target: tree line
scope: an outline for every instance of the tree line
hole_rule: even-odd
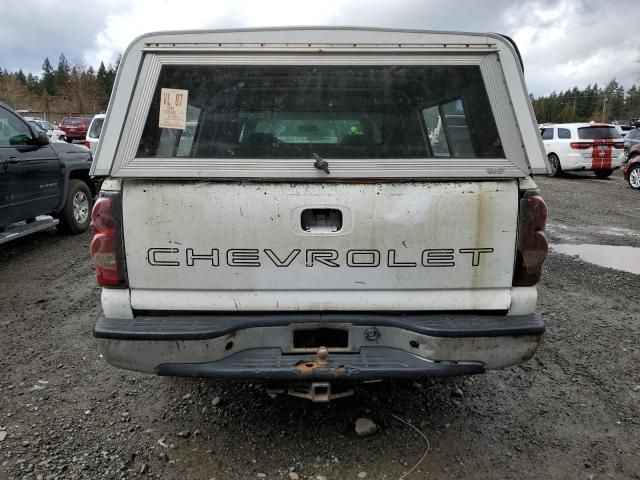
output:
[[[640,87],[634,84],[630,88],[626,89],[613,78],[604,88],[599,87],[597,83],[581,89],[577,87],[559,93],[554,92],[549,95],[537,97],[531,96],[532,104],[538,123],[563,123],[596,121],[597,122],[610,122],[616,120],[627,124],[631,118],[640,117]]]
[[[96,113],[106,110],[113,86],[117,69],[120,61],[119,55],[115,62],[106,65],[102,61],[97,70],[82,61],[70,63],[62,52],[55,69],[48,58],[44,59],[41,75],[35,75],[31,73],[25,74],[21,69],[16,72],[10,72],[6,69],[0,71],[0,101],[4,102],[14,109],[24,109],[48,114],[53,113],[81,113],[85,114]]]
[[[106,110],[120,60],[120,55],[114,62],[106,65],[102,61],[97,70],[81,61],[71,64],[61,52],[56,69],[46,57],[40,75],[26,74],[21,70],[10,72],[5,69],[0,71],[0,100],[15,108],[47,113],[96,113]],[[574,87],[563,92],[538,97],[530,96],[538,123],[559,123],[596,121],[605,122],[616,120],[627,122],[632,118],[640,116],[640,87],[634,84],[627,90],[613,78],[603,89],[597,83],[583,88]]]

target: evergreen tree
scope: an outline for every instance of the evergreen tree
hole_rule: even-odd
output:
[[[107,71],[103,61],[101,61],[97,71],[96,76],[97,80],[102,83],[106,77]]]
[[[624,120],[627,121],[631,118],[640,117],[640,89],[634,84],[627,92],[625,101]]]
[[[594,92],[595,92],[591,85],[589,85],[582,91],[582,100],[578,108],[577,117],[582,121],[586,121],[593,111],[595,102]]]
[[[565,102],[563,108],[559,113],[557,119],[558,117],[557,123],[570,123],[574,122],[575,118],[573,113],[572,102]]]
[[[121,59],[121,55],[117,55],[114,65],[110,63],[106,73],[105,80],[105,93],[107,97],[110,97],[113,87],[115,80],[116,75]]]
[[[616,120],[620,120],[623,111],[624,101],[624,89],[615,79],[612,79],[604,90],[604,94],[606,101],[606,109],[604,121]]]
[[[96,78],[102,90],[104,96],[108,98],[110,95],[110,91],[108,87],[108,73],[103,61],[101,61],[96,74]]]
[[[22,69],[19,69],[19,70],[16,75],[16,77],[21,84],[26,86],[27,82],[27,78]]]
[[[55,80],[56,90],[60,89],[60,88],[65,86],[68,82],[71,69],[65,56],[64,53],[61,53],[59,59],[58,65],[55,74]]]
[[[570,92],[570,96],[568,100],[571,104],[572,115],[573,121],[578,121],[579,117],[578,116],[578,111],[579,105],[582,99],[581,91],[577,87],[573,87],[573,88]]]
[[[599,88],[597,84],[587,86],[583,88],[575,87],[559,94],[554,92],[546,96],[532,97],[532,103],[536,117],[539,123],[552,123],[602,121],[606,122],[617,120],[627,123],[630,118],[640,116],[640,89],[637,85],[633,85],[627,90],[613,78],[604,89]]]
[[[45,92],[50,96],[55,95],[56,90],[55,79],[55,75],[54,70],[48,58],[45,58],[42,68],[43,72],[42,77],[42,86]]]
[[[41,87],[39,78],[31,73],[29,73],[26,78],[26,82],[27,86],[33,93],[38,93],[38,95],[41,91]]]

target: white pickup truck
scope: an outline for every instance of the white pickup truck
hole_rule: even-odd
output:
[[[501,35],[350,28],[288,28],[276,29],[149,33],[134,41],[123,56],[91,174],[104,180],[92,217],[93,235],[91,250],[102,291],[103,314],[93,330],[104,359],[117,367],[165,375],[257,380],[300,396],[323,402],[345,393],[351,383],[381,379],[474,374],[526,361],[534,354],[544,331],[544,320],[536,312],[537,284],[548,246],[544,233],[547,210],[532,177],[547,172],[546,159],[527,93],[516,45]]]

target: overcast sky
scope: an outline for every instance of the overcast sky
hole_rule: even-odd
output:
[[[95,66],[102,60],[109,64],[137,36],[145,32],[170,29],[227,28],[292,25],[348,25],[505,33],[515,39],[524,57],[525,75],[530,92],[539,95],[596,82],[601,86],[614,77],[627,88],[634,83],[640,84],[640,37],[638,28],[639,0],[620,0],[613,2],[598,0],[378,0],[366,2],[355,0],[295,0],[116,0],[0,0],[0,68],[40,74],[44,57],[48,57],[55,68],[61,51],[72,62],[82,61]]]

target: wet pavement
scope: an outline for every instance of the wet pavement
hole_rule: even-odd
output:
[[[534,359],[522,365],[475,376],[375,384],[357,388],[354,396],[321,405],[286,396],[269,397],[261,384],[244,382],[228,383],[204,379],[158,377],[115,369],[100,357],[91,331],[101,311],[100,296],[89,254],[89,235],[66,237],[43,231],[0,248],[0,479],[105,480],[139,479],[240,480],[255,479],[346,480],[449,479],[639,480],[640,474],[640,307],[636,301],[638,277],[632,273],[604,268],[552,249],[543,266],[537,310],[544,316],[547,330]],[[536,179],[549,207],[549,238],[552,244],[614,245],[640,247],[639,192],[629,189],[618,171],[608,181],[592,176]],[[377,424],[377,433],[365,438],[355,434],[356,419],[366,418]]]

